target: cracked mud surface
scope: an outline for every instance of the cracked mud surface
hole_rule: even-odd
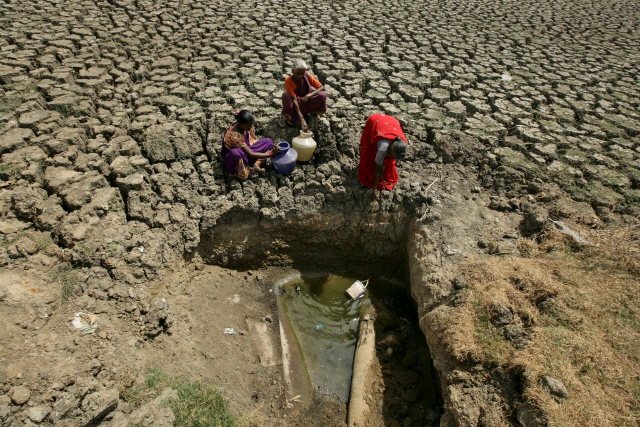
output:
[[[407,280],[420,318],[447,299],[454,290],[449,275],[460,260],[481,252],[515,253],[515,238],[540,230],[549,212],[577,214],[592,221],[632,221],[640,212],[640,112],[638,9],[631,3],[618,1],[506,2],[368,2],[346,3],[139,1],[5,1],[0,6],[0,325],[9,333],[0,338],[0,422],[13,427],[35,424],[77,425],[101,419],[102,411],[88,408],[100,398],[109,415],[102,423],[133,422],[137,412],[107,392],[129,368],[137,371],[157,364],[174,373],[188,373],[226,388],[241,410],[255,410],[273,425],[309,425],[304,411],[287,419],[278,369],[259,368],[250,335],[218,336],[232,318],[245,333],[244,315],[260,321],[271,315],[272,294],[243,276],[248,268],[283,267],[302,271],[365,270],[365,259],[390,261],[374,273]],[[290,141],[299,131],[277,127],[284,76],[294,58],[304,58],[328,92],[328,113],[313,129],[318,146],[313,160],[285,178],[267,166],[267,176],[243,182],[225,175],[219,156],[221,135],[237,109],[248,108],[257,116],[257,135]],[[355,186],[360,132],[368,115],[381,112],[398,117],[412,143],[407,161],[400,164],[400,183],[372,211],[366,194]],[[77,310],[99,315],[99,336],[80,336],[69,324]],[[341,408],[327,408],[327,423],[345,423]],[[196,284],[220,283],[208,296]],[[445,396],[445,413],[456,414],[450,397]],[[410,417],[396,420],[401,426],[417,422]],[[221,311],[207,321],[211,304]],[[238,293],[239,304],[224,302]]]

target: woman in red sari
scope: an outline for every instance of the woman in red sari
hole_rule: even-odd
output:
[[[374,114],[368,118],[361,139],[361,145],[360,160],[358,172],[358,183],[361,188],[372,189],[372,200],[378,200],[378,191],[391,190],[398,181],[398,177],[396,169],[396,160],[402,160],[406,157],[408,142],[398,121],[393,117],[381,114]]]
[[[327,95],[324,91],[324,86],[306,71],[307,67],[305,61],[298,59],[294,61],[292,68],[292,76],[286,78],[285,83],[285,92],[282,97],[283,108],[280,121],[280,126],[284,128],[285,124],[294,125],[297,119],[300,119],[302,130],[308,133],[308,126],[305,120],[304,115],[308,113],[319,115],[327,111],[326,101]]]

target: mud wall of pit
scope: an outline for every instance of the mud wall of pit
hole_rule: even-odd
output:
[[[284,218],[261,218],[254,211],[237,208],[218,218],[216,225],[205,231],[200,238],[200,243],[194,252],[187,257],[187,261],[214,264],[239,269],[249,269],[271,266],[278,266],[296,269],[304,275],[327,274],[346,272],[381,277],[409,286],[410,294],[420,319],[448,296],[452,291],[449,271],[435,240],[431,238],[428,227],[416,215],[403,212],[353,212],[329,214],[322,213],[289,215]],[[421,321],[419,325],[429,347],[429,359],[438,373],[441,382],[434,389],[447,390],[447,379],[452,368],[446,354],[438,348],[431,349],[431,345],[439,343],[437,331],[432,330],[429,322]]]
[[[271,265],[291,267],[308,274],[346,272],[378,276],[403,284],[410,283],[409,290],[419,312],[426,311],[450,294],[451,286],[448,280],[448,269],[443,267],[442,256],[435,241],[430,237],[428,229],[415,215],[402,212],[355,212],[332,214],[315,214],[295,215],[273,220],[258,217],[251,211],[236,209],[221,217],[216,225],[202,233],[196,252],[188,255],[188,259],[198,258],[207,263],[242,269]]]
[[[257,218],[251,211],[236,211],[221,218],[216,226],[203,233],[196,252],[203,262],[241,269],[265,266],[284,266],[291,267],[305,274],[347,272],[380,276],[401,283],[406,283],[409,277],[409,265],[407,253],[407,237],[408,231],[415,219],[403,212],[387,213],[375,213],[357,212],[333,214],[310,214],[289,216],[285,219],[270,220]]]

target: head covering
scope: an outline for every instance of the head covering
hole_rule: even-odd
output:
[[[391,147],[391,151],[393,156],[396,160],[403,160],[406,156],[407,152],[408,144],[398,137],[397,136]]]

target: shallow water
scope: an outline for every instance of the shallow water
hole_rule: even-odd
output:
[[[364,297],[352,302],[345,290],[357,280],[363,281],[364,277],[331,275],[330,276],[295,279],[283,285],[281,299],[282,305],[298,341],[311,382],[316,392],[334,397],[343,402],[348,402],[355,349],[361,312],[371,303],[371,298],[383,298],[390,301],[396,299],[406,299],[404,289],[381,279],[372,279]]]

